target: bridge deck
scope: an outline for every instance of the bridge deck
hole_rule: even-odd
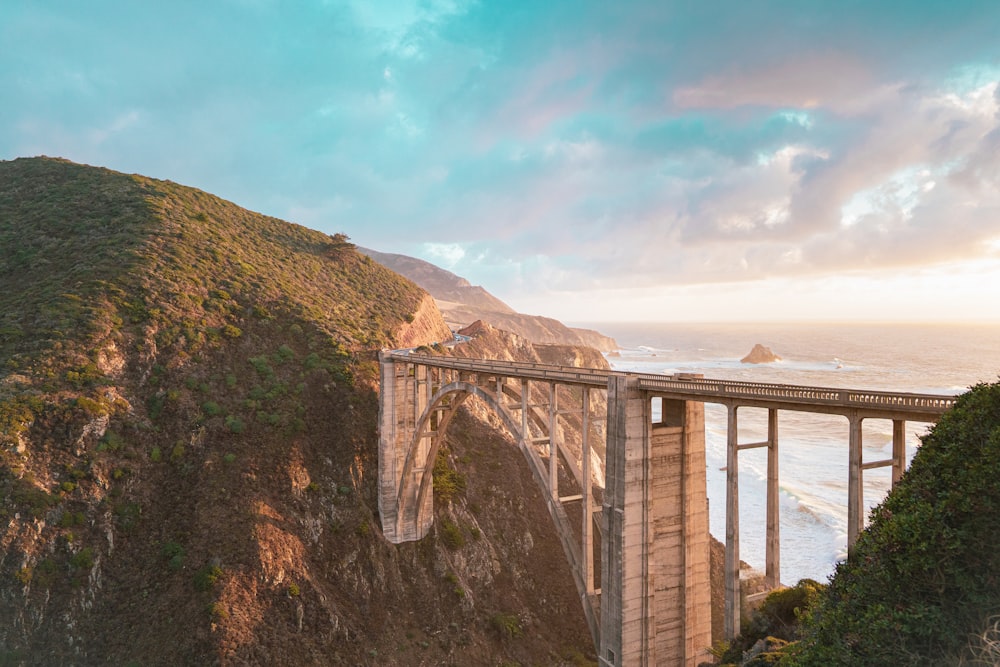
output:
[[[396,360],[428,366],[480,373],[606,388],[610,376],[627,376],[636,378],[640,389],[664,394],[679,399],[721,403],[735,403],[743,406],[838,414],[846,414],[857,411],[874,418],[903,418],[913,421],[934,421],[955,404],[956,397],[945,395],[897,392],[709,379],[679,375],[660,375],[551,365],[538,363],[430,356],[398,352],[390,355]]]

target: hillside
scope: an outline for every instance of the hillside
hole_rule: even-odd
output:
[[[432,295],[447,322],[456,330],[480,320],[484,321],[497,328],[519,335],[537,344],[585,346],[609,353],[619,348],[613,339],[593,330],[569,327],[554,318],[517,313],[509,306],[479,286],[473,286],[465,279],[425,261],[404,255],[379,252],[359,247],[360,252],[366,254],[385,266],[408,278]]]
[[[465,412],[449,428],[449,452],[466,482],[454,497],[439,499],[436,510],[461,532],[462,543],[436,529],[421,543],[393,546],[380,537],[376,492],[377,348],[431,343],[451,337],[432,299],[417,286],[357,252],[343,235],[330,236],[243,209],[203,192],[167,182],[44,158],[0,162],[0,584],[0,661],[4,665],[350,664],[354,665],[583,664],[592,647],[558,541],[549,529],[545,506],[519,454],[501,435]]]
[[[359,248],[360,252],[418,284],[436,299],[443,302],[460,304],[483,311],[510,314],[516,313],[512,308],[480,286],[473,286],[465,279],[426,261],[403,255],[381,252],[365,248]]]

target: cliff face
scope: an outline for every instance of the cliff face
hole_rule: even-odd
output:
[[[382,253],[367,249],[361,251],[387,267],[405,276],[429,292],[435,298],[443,316],[450,326],[457,329],[482,319],[498,329],[514,333],[534,343],[571,345],[595,348],[603,352],[610,352],[618,349],[617,343],[611,338],[592,330],[572,328],[553,318],[518,313],[481,287],[470,285],[467,280],[424,261],[403,255]]]
[[[350,243],[236,207],[205,193],[164,182],[45,159],[0,163],[0,516],[0,655],[2,664],[354,664],[358,665],[487,664],[496,660],[573,662],[592,650],[571,579],[520,454],[491,429],[463,414],[449,430],[450,465],[466,480],[454,494],[437,502],[438,527],[421,543],[393,546],[381,538],[377,510],[377,348],[433,343],[447,333],[424,292],[355,251]]]
[[[415,313],[407,316],[406,321],[399,327],[394,336],[396,348],[409,348],[436,342],[449,342],[453,338],[451,330],[444,321],[434,299],[429,294],[425,294],[422,299]]]
[[[371,249],[359,248],[360,252],[413,281],[434,296],[438,300],[442,310],[446,311],[454,305],[463,304],[468,307],[488,312],[514,314],[514,310],[480,286],[473,286],[465,279],[423,260],[403,255],[379,252]]]

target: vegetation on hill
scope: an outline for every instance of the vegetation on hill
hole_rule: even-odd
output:
[[[377,510],[375,349],[396,344],[402,330],[420,330],[429,344],[449,334],[418,287],[357,252],[343,235],[329,236],[240,208],[206,193],[167,182],[44,158],[0,162],[0,519],[0,632],[0,664],[465,664],[497,657],[545,656],[559,665],[562,646],[587,646],[582,614],[538,621],[561,584],[573,596],[570,576],[525,577],[533,552],[507,536],[535,529],[523,514],[497,519],[492,503],[533,502],[474,484],[438,508],[474,541],[453,550],[439,531],[421,543],[392,546],[379,537]],[[478,427],[456,428],[451,449],[475,458],[465,444]],[[499,634],[494,618],[511,619],[524,637]],[[475,510],[463,510],[467,495],[483,499]],[[526,583],[492,591],[495,579]],[[537,533],[526,544],[546,543]]]

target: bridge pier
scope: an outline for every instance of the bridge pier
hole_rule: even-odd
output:
[[[651,393],[640,390],[634,379],[619,376],[608,379],[608,440],[603,520],[601,615],[599,663],[602,667],[668,664],[693,667],[706,658],[711,636],[707,500],[706,496],[703,403],[663,399],[662,420],[656,424],[651,423]]]
[[[738,402],[727,403],[727,483],[726,542],[724,574],[725,586],[724,636],[731,639],[741,632],[740,531],[739,502],[739,452],[748,449],[767,447],[765,574],[765,585],[768,591],[780,587],[780,499],[778,449],[778,411],[774,408],[768,408],[768,422],[767,441],[742,444],[738,443]]]
[[[892,466],[891,483],[894,488],[904,472],[906,463],[905,436],[905,419],[893,418],[892,458],[864,463],[863,458],[863,416],[854,411],[848,415],[849,425],[848,533],[848,553],[853,553],[855,542],[864,528],[864,497],[863,470]]]

